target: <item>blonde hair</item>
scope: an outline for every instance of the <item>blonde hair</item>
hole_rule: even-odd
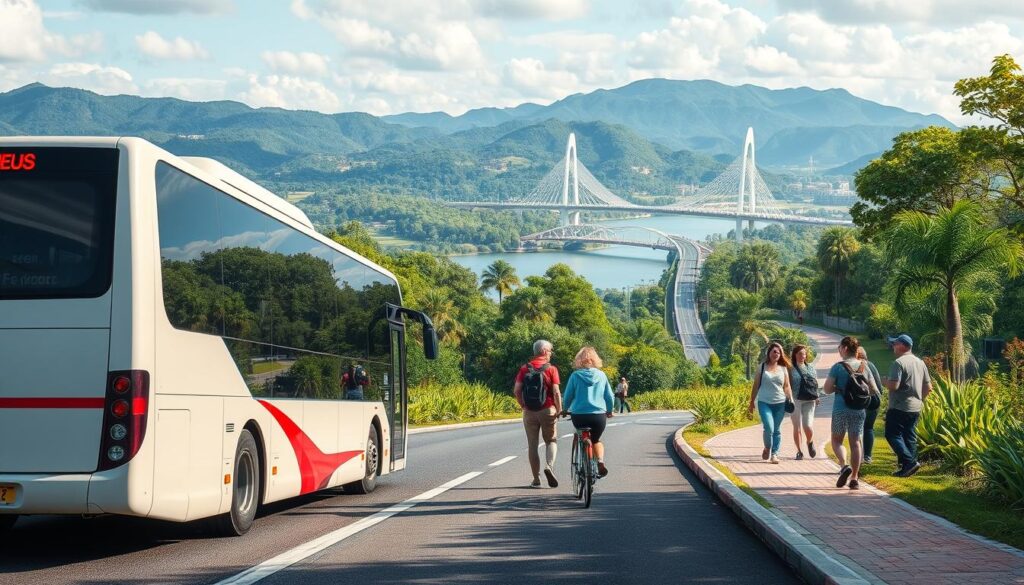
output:
[[[580,369],[592,367],[595,368],[601,368],[604,364],[594,348],[590,346],[585,346],[579,350],[574,359],[573,365],[575,369]]]

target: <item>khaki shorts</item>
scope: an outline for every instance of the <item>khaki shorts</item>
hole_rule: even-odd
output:
[[[544,410],[534,411],[527,409],[523,411],[523,420],[528,440],[528,445],[530,449],[535,450],[539,446],[538,433],[545,443],[552,443],[557,441],[556,432],[557,412],[553,406]]]

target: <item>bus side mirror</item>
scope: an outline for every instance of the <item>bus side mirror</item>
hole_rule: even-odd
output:
[[[432,323],[428,322],[423,323],[423,330],[424,352],[426,359],[432,360],[436,359],[438,351],[438,346],[436,332]]]

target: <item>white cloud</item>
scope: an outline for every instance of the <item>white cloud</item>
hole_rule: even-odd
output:
[[[80,0],[85,7],[94,11],[123,13],[139,15],[154,15],[189,14],[208,15],[229,13],[234,11],[234,2],[230,0]]]
[[[462,23],[440,23],[424,27],[403,37],[398,44],[399,57],[395,62],[412,69],[439,69],[443,70],[466,69],[481,66],[486,62],[481,48],[469,27]]]
[[[329,58],[320,54],[309,52],[296,53],[288,51],[264,51],[261,55],[262,60],[274,71],[294,75],[308,75],[320,77],[327,75],[329,66]]]
[[[42,75],[40,80],[45,84],[58,87],[67,86],[88,89],[97,93],[109,95],[124,94],[138,94],[138,88],[135,84],[131,75],[123,69],[117,67],[77,62],[55,64],[49,71]]]
[[[767,77],[787,75],[799,75],[803,72],[800,65],[794,58],[772,46],[763,45],[756,47],[747,47],[744,52],[745,57],[744,62],[748,70],[755,74],[761,74]]]
[[[197,41],[190,41],[178,36],[172,40],[166,40],[159,34],[153,31],[149,31],[141,35],[135,37],[135,43],[142,53],[152,58],[163,60],[180,60],[185,61],[207,59],[209,55],[205,48]]]
[[[499,18],[557,20],[566,20],[584,17],[589,9],[589,2],[584,0],[481,0],[476,3],[476,7],[483,16]]]
[[[973,0],[969,2],[957,0],[775,0],[781,11],[808,11],[815,12],[831,22],[856,24],[869,23],[881,23],[892,25],[907,23],[932,24],[968,24],[1005,17],[1019,19],[1024,18],[1024,3],[1010,0]]]
[[[156,78],[145,82],[143,89],[143,94],[150,97],[173,97],[190,101],[212,101],[226,99],[227,81],[218,79],[190,78]]]
[[[521,91],[525,97],[535,97],[549,99],[558,99],[578,90],[579,82],[576,76],[566,71],[554,70],[550,72],[540,60],[530,58],[518,59],[513,58],[506,65],[504,70],[506,83]]]
[[[341,44],[353,52],[371,54],[384,53],[390,51],[394,44],[394,38],[391,32],[374,26],[365,20],[346,18],[327,18],[321,22],[336,38]]]
[[[0,62],[38,62],[46,60],[50,53],[73,57],[102,48],[102,35],[95,33],[79,35],[70,38],[49,32],[44,25],[42,12],[33,0],[0,0]]]
[[[329,113],[340,112],[342,103],[338,96],[322,83],[293,76],[271,75],[261,77],[251,74],[247,79],[248,87],[238,95],[238,99],[255,107],[274,107],[310,110]]]

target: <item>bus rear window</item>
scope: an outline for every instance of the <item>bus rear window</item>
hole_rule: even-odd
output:
[[[118,149],[45,147],[35,148],[16,148],[0,146],[0,299],[87,298],[101,296],[109,289],[111,279],[114,211],[117,187]]]

